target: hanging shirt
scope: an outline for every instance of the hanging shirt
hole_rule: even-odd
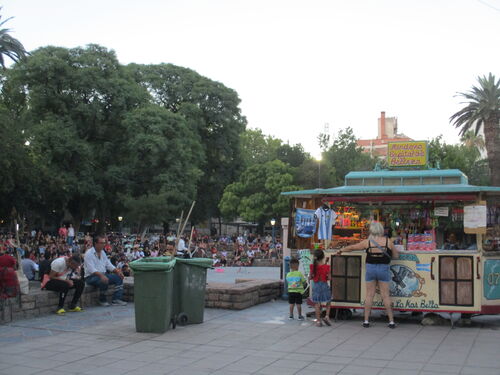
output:
[[[318,229],[318,240],[330,240],[332,237],[332,228],[335,223],[335,220],[337,216],[333,210],[329,209],[326,210],[321,207],[315,211],[315,215],[319,222]]]

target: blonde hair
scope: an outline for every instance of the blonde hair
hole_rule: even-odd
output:
[[[383,237],[384,235],[384,228],[380,222],[373,221],[370,225],[369,232],[370,233],[369,237]]]

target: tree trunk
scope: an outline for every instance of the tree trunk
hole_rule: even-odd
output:
[[[488,164],[490,169],[491,183],[492,186],[500,186],[500,158],[499,145],[500,141],[499,136],[499,118],[493,116],[493,117],[484,122],[485,145],[486,147],[488,159]]]

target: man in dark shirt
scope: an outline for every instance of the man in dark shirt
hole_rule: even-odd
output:
[[[53,259],[52,258],[52,253],[46,251],[44,254],[44,259],[40,261],[39,266],[39,280],[43,282],[43,277],[44,275],[49,273],[50,271],[50,266]]]

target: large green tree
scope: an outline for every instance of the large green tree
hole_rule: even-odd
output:
[[[147,102],[148,93],[135,82],[118,62],[115,53],[97,45],[90,45],[85,48],[44,47],[34,51],[30,57],[17,63],[13,68],[8,70],[3,87],[4,102],[13,119],[24,124],[25,131],[30,137],[30,145],[42,168],[40,174],[44,179],[41,200],[53,204],[51,211],[69,209],[78,224],[84,215],[95,211],[102,224],[105,217],[113,215],[117,204],[116,195],[127,188],[127,167],[123,162],[122,145],[128,138],[123,122],[125,114]],[[44,196],[57,197],[49,199]]]
[[[122,195],[126,211],[125,215],[128,221],[137,223],[141,231],[146,225],[165,222],[175,218],[183,208],[189,205],[196,195],[196,188],[201,174],[203,158],[202,147],[198,135],[189,128],[184,117],[157,105],[150,105],[133,111],[126,115],[124,122],[128,136],[124,151],[125,159],[128,170],[129,182],[126,194]]]
[[[442,141],[442,135],[430,140],[428,144],[429,164],[436,167],[438,166],[443,169],[458,169],[465,173],[469,179],[469,183],[476,185],[488,185],[490,176],[486,160],[481,160],[479,151],[475,145],[467,143],[465,138],[461,144],[447,144]]]
[[[219,205],[221,212],[225,218],[232,219],[240,217],[248,221],[259,223],[262,229],[264,223],[273,218],[277,218],[288,215],[289,199],[279,194],[284,191],[298,190],[300,187],[293,184],[293,168],[279,160],[273,160],[260,165],[255,165],[251,166],[245,170],[237,181],[227,186]]]
[[[372,170],[377,160],[372,158],[369,155],[363,152],[361,147],[357,145],[356,138],[353,131],[349,126],[345,129],[340,130],[336,137],[335,136],[331,147],[323,154],[325,161],[325,165],[333,169],[331,172],[335,175],[329,177],[331,182],[338,186],[343,185],[345,175],[351,171]]]
[[[203,175],[199,180],[195,211],[193,216],[195,220],[207,219],[218,215],[218,203],[226,186],[235,180],[242,168],[242,164],[240,148],[240,135],[246,128],[246,119],[242,116],[239,106],[240,100],[236,92],[220,83],[211,80],[198,74],[193,70],[169,64],[149,65],[140,65],[132,64],[127,67],[137,82],[147,89],[151,96],[153,103],[160,105],[174,113],[178,113],[185,117],[188,125],[197,132],[202,144],[205,160]]]
[[[490,73],[488,76],[478,77],[478,86],[473,86],[470,91],[458,94],[465,99],[466,106],[456,113],[451,116],[450,120],[456,128],[460,128],[461,135],[474,128],[476,135],[483,126],[490,173],[492,186],[500,186],[500,79],[496,79],[494,75]]]

